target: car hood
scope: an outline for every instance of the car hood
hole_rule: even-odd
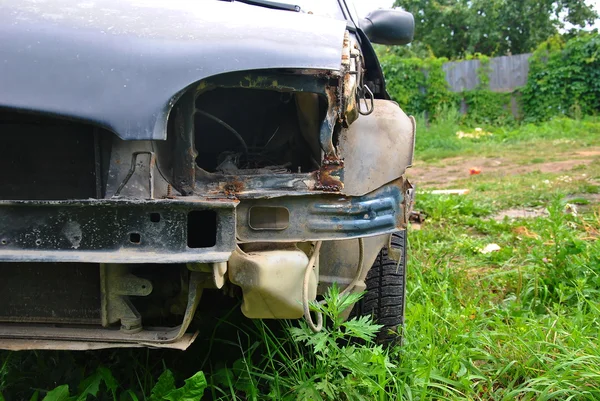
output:
[[[302,68],[338,70],[340,66],[345,22],[311,15],[214,0],[83,0],[0,0],[0,108],[5,108],[44,113],[91,122],[115,132],[122,139],[161,140],[166,138],[166,121],[172,105],[185,88],[204,78],[225,72],[277,68]]]

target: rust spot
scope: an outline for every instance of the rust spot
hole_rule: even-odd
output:
[[[227,195],[233,195],[243,191],[245,187],[245,185],[243,181],[242,181],[237,177],[232,180],[223,184],[222,188],[223,192]]]
[[[174,199],[175,197],[172,190],[173,189],[171,184],[168,184],[167,187],[166,196],[164,196],[168,199]]]
[[[340,192],[343,188],[343,184],[342,180],[344,164],[343,159],[336,158],[335,156],[326,156],[322,162],[322,166],[316,173],[316,179],[317,183],[314,187],[315,190],[320,190],[330,192]]]

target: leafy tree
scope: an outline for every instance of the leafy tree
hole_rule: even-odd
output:
[[[470,53],[479,53],[487,55],[517,54],[530,52],[549,37],[556,34],[567,23],[581,28],[594,23],[598,15],[587,0],[396,0],[395,5],[415,14],[417,41],[428,46],[437,57],[455,58]]]

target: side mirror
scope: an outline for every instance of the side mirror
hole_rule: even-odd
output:
[[[410,43],[413,39],[415,28],[414,18],[412,14],[405,11],[390,9],[379,9],[370,13],[364,18],[360,20],[360,26],[371,42],[386,45],[404,45]]]

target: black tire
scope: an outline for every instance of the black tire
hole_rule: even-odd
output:
[[[378,334],[376,339],[379,344],[402,344],[402,330],[404,323],[406,280],[406,231],[401,231],[393,234],[391,243],[393,248],[401,251],[402,256],[399,263],[388,257],[388,251],[387,247],[381,250],[374,264],[368,273],[366,279],[366,294],[357,306],[359,315],[372,315],[376,323],[384,326]]]

